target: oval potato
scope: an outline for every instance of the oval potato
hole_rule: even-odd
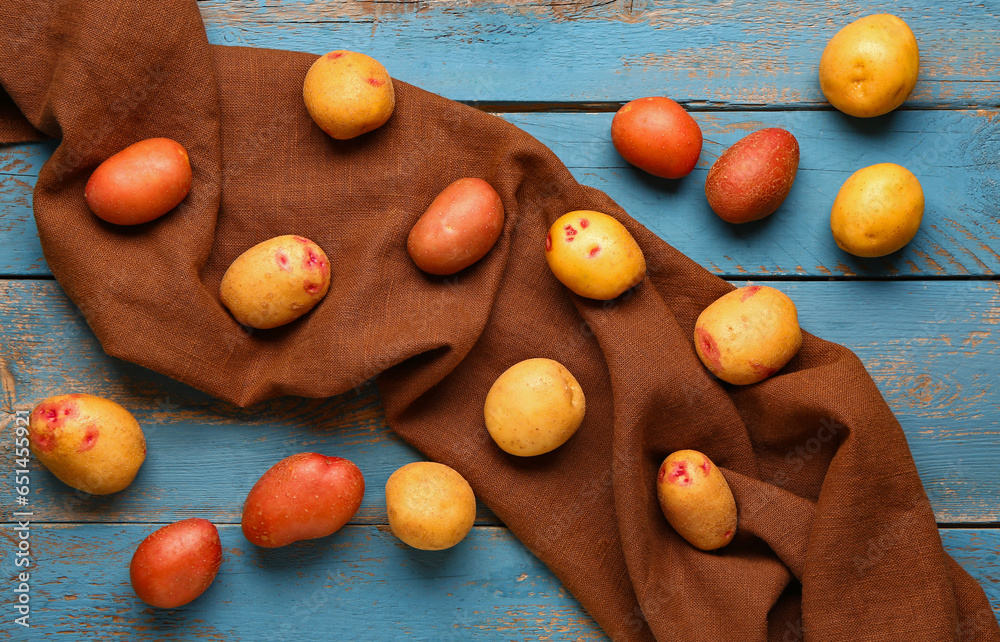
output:
[[[189,193],[192,183],[192,173],[188,153],[180,143],[166,138],[151,138],[134,143],[101,163],[90,176],[85,188],[85,200],[93,213],[107,222],[120,225],[135,225],[151,221],[174,209]]]
[[[702,362],[714,375],[731,384],[745,385],[759,382],[778,372],[798,351],[803,341],[795,305],[788,296],[772,287],[753,285],[740,288],[721,297],[704,309],[696,321],[694,339],[697,353]]]
[[[148,536],[139,544],[130,562],[129,573],[132,586],[138,597],[149,605],[159,608],[175,608],[191,602],[204,593],[214,580],[222,563],[222,549],[217,527],[206,519],[190,518],[164,526]]]
[[[432,462],[414,462],[397,469],[386,482],[385,493],[388,521],[392,532],[407,545],[422,550],[440,550],[452,547],[464,539],[474,524],[476,513],[476,501],[472,488],[460,473],[443,464]]]
[[[720,218],[731,223],[743,223],[758,220],[772,214],[780,206],[790,191],[796,175],[800,155],[798,142],[790,132],[780,128],[768,128],[751,133],[724,151],[709,170],[705,184],[705,192],[709,205]]]
[[[600,300],[611,300],[641,282],[645,276],[646,264],[642,250],[628,231],[618,220],[604,213],[584,210],[570,212],[560,217],[551,225],[545,241],[546,260],[555,277],[572,291],[580,296]]]
[[[662,462],[657,475],[657,492],[661,508],[667,520],[677,533],[695,547],[707,551],[718,549],[730,543],[735,534],[737,526],[737,506],[731,490],[722,474],[706,455],[694,450],[681,450],[671,454]]]
[[[313,453],[300,453],[281,460],[264,473],[251,489],[245,501],[242,513],[241,524],[244,535],[253,544],[267,548],[281,547],[298,541],[323,537],[333,534],[349,521],[361,505],[365,488],[363,474],[354,463],[346,459]]]
[[[484,417],[489,434],[501,449],[510,454],[520,456],[535,456],[550,452],[565,443],[581,425],[585,414],[585,396],[578,382],[562,364],[550,359],[535,358],[522,361],[512,366],[498,377],[488,393],[484,407]]]
[[[672,179],[687,176],[694,168],[700,156],[703,140],[701,129],[693,117],[676,102],[666,97],[644,97],[629,102],[618,111],[612,121],[611,136],[614,147],[627,162],[655,176]]]
[[[144,461],[146,453],[146,444],[141,427],[132,414],[115,402],[88,394],[75,393],[50,397],[38,403],[29,416],[29,446],[36,458],[63,483],[88,493],[101,495],[119,492],[131,484]]]
[[[393,82],[384,66],[373,58],[364,54],[345,50],[330,51],[316,60],[307,72],[303,84],[303,98],[307,111],[315,123],[331,137],[342,140],[354,138],[382,126],[392,115],[395,105]]]
[[[881,257],[900,250],[915,237],[921,224],[925,205],[924,195],[919,180],[908,169],[893,163],[881,163],[858,170],[847,179],[838,192],[831,209],[830,225],[834,240],[841,249],[860,257]]]
[[[500,197],[490,184],[480,178],[461,178],[448,185],[434,200],[409,233],[407,243],[408,253],[420,269],[433,275],[448,275],[453,274],[475,263],[489,252],[501,234],[504,221],[504,208]]]
[[[327,293],[330,283],[330,267],[328,257],[317,244],[301,236],[285,235],[266,240],[252,247],[239,256],[227,269],[220,284],[220,299],[240,324],[259,329],[269,329],[292,322],[312,309]]]

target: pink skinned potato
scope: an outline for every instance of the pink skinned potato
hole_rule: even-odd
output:
[[[425,272],[436,275],[448,275],[453,274],[475,263],[488,253],[500,236],[504,222],[504,208],[500,197],[490,184],[480,178],[461,178],[448,185],[433,201],[411,230],[407,240],[407,250],[416,265]]]
[[[348,522],[359,508],[363,498],[365,487],[362,473],[354,463],[346,459],[313,453],[300,453],[283,459],[263,474],[250,491],[245,502],[242,515],[242,530],[247,539],[255,545],[267,548],[281,547],[298,541],[323,537],[333,534]]]
[[[154,532],[144,539],[137,548],[130,563],[129,573],[132,586],[137,596],[149,605],[160,608],[175,608],[191,602],[201,595],[213,582],[221,565],[222,555],[221,544],[217,528],[206,519],[191,518],[168,525]]]
[[[85,187],[85,200],[93,213],[106,222],[122,225],[134,225],[149,222],[171,211],[187,196],[192,184],[192,172],[187,151],[178,142],[165,138],[152,138],[135,143],[107,159],[92,173]]]
[[[662,463],[657,475],[657,493],[664,516],[677,533],[695,547],[707,551],[714,550],[726,546],[734,537],[737,525],[737,508],[734,497],[723,475],[707,456],[695,450],[682,450],[670,454]]]
[[[790,132],[780,128],[768,128],[751,133],[723,152],[710,169],[705,181],[705,194],[710,206],[720,218],[731,223],[743,223],[762,219],[777,210],[790,191],[796,175],[800,155],[798,142]]]
[[[616,114],[611,125],[611,136],[614,147],[627,162],[655,176],[672,179],[677,179],[688,175],[696,165],[701,153],[703,139],[700,127],[682,106],[667,97],[647,97],[634,100],[626,104]]]

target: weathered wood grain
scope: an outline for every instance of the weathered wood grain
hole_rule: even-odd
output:
[[[996,106],[1000,101],[1000,87],[994,82],[1000,74],[1000,45],[994,35],[1000,30],[1000,9],[994,3],[893,1],[840,3],[827,0],[800,2],[751,2],[684,0],[570,0],[566,2],[437,0],[383,2],[343,0],[200,0],[200,6],[211,43],[321,52],[344,48],[365,52],[379,59],[395,77],[453,99],[475,103],[569,103],[620,102],[647,95],[664,94],[689,104],[716,109],[777,106],[811,108],[826,105],[818,86],[818,61],[828,39],[850,21],[870,13],[893,12],[908,22],[917,37],[921,55],[921,76],[907,108],[959,108]]]
[[[261,473],[284,456],[309,449],[350,458],[361,466],[368,489],[355,523],[385,523],[383,484],[395,468],[421,457],[386,428],[382,407],[371,386],[325,401],[282,398],[248,409],[236,409],[162,376],[106,356],[79,313],[53,281],[0,281],[0,329],[7,411],[28,410],[44,396],[82,390],[115,399],[134,412],[147,433],[148,459],[131,487],[111,498],[94,498],[69,490],[45,471],[35,469],[31,499],[42,518],[51,522],[101,521],[126,522],[161,521],[201,514],[220,521],[237,521],[245,495]],[[840,281],[773,283],[796,301],[804,329],[853,348],[868,368],[903,427],[939,522],[1000,522],[1000,479],[995,472],[1000,456],[1000,382],[996,365],[1000,338],[1000,283],[981,281]],[[12,480],[0,476],[0,497],[10,495]],[[10,441],[6,433],[0,443],[0,458],[9,457]],[[480,523],[495,523],[495,517],[481,509]]]
[[[661,237],[711,271],[729,279],[756,276],[976,276],[1000,274],[1000,159],[994,151],[1000,147],[1000,112],[960,111],[904,111],[862,122],[835,112],[783,112],[696,113],[706,138],[701,160],[693,174],[679,181],[657,179],[630,166],[614,151],[609,135],[612,114],[502,114],[505,119],[531,133],[559,156],[579,181],[607,192],[630,214]],[[841,185],[853,171],[878,162],[895,162],[910,168],[921,181],[927,202],[921,231],[906,248],[888,257],[875,259],[855,258],[836,247],[829,229],[829,210]],[[725,223],[711,211],[703,194],[706,172],[721,152],[754,129],[773,126],[786,128],[798,138],[801,150],[800,168],[789,198],[775,214],[761,221],[740,226]],[[34,275],[47,273],[31,214],[31,190],[54,143],[0,146],[0,182],[0,275]]]
[[[138,543],[159,524],[32,524],[31,528],[30,631],[5,626],[15,639],[35,639],[68,635],[72,639],[234,640],[238,639],[325,640],[337,639],[478,640],[606,640],[600,629],[552,574],[503,527],[476,527],[456,548],[439,552],[415,551],[398,542],[386,527],[348,526],[330,537],[271,550],[259,549],[248,543],[236,525],[219,526],[225,560],[213,585],[199,599],[179,609],[159,610],[146,606],[133,594],[128,577],[128,563]],[[1000,577],[995,560],[1000,534],[996,529],[949,529],[940,531],[947,551],[983,586],[995,612],[1000,610]],[[975,639],[975,630],[995,614],[985,613],[963,624],[964,639]],[[8,543],[14,533],[11,525],[0,526],[0,534]],[[15,588],[11,578],[6,589]]]

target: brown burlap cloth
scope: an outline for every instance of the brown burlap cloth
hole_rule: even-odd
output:
[[[209,46],[195,1],[115,2],[38,0],[0,4],[0,142],[24,141],[43,134],[63,141],[40,174],[33,202],[46,261],[70,297],[78,304],[108,353],[159,371],[235,404],[246,405],[279,395],[331,397],[376,376],[390,426],[427,456],[455,467],[513,532],[552,569],[614,640],[1000,640],[997,622],[982,590],[943,550],[933,515],[900,427],[858,359],[847,349],[807,335],[799,355],[777,376],[755,386],[731,387],[710,376],[693,351],[692,328],[699,311],[731,288],[641,227],[603,193],[579,185],[551,152],[524,132],[494,117],[396,81],[397,109],[385,127],[351,141],[333,141],[311,122],[301,100],[302,79],[315,56],[292,52]],[[229,262],[256,242],[291,232],[313,238],[330,256],[334,272],[329,294],[309,315],[279,330],[244,332],[218,301],[218,284]],[[585,423],[567,444],[549,455],[519,460],[500,451],[485,433],[482,405],[493,380],[509,366],[527,357],[557,358],[578,378],[588,399]],[[104,224],[87,210],[83,186],[98,163],[133,142],[156,135],[176,139],[188,149],[194,171],[193,191],[175,211],[150,224],[128,229]],[[572,209],[598,209],[618,217],[639,241],[650,265],[647,281],[611,305],[577,298],[556,281],[547,268],[543,248],[546,229],[556,217]],[[407,232],[435,195],[451,181],[464,176],[482,177],[498,189],[508,214],[503,236],[485,259],[452,278],[428,277],[406,255]],[[712,554],[693,549],[670,529],[656,501],[655,472],[666,454],[685,447],[703,451],[724,469],[739,506],[739,535],[730,546]]]

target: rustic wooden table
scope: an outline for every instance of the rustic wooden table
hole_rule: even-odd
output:
[[[645,225],[712,272],[735,283],[765,283],[786,291],[798,304],[803,328],[856,350],[905,429],[948,550],[982,585],[1000,613],[1000,391],[997,343],[1000,339],[1000,51],[1000,4],[993,2],[675,1],[410,1],[204,0],[199,2],[212,43],[323,52],[341,47],[369,53],[383,62],[394,77],[492,112],[530,132],[554,150],[581,182],[604,190]],[[157,374],[105,356],[80,313],[52,279],[42,255],[32,217],[32,191],[39,170],[58,142],[0,147],[0,371],[4,389],[0,500],[4,506],[0,638],[313,640],[344,639],[604,639],[604,634],[567,591],[484,507],[470,536],[453,550],[428,554],[402,547],[387,529],[382,488],[393,469],[422,457],[387,429],[379,398],[370,384],[331,400],[278,399],[247,410],[232,407]],[[17,508],[13,418],[48,395],[80,390],[115,399],[133,411],[149,439],[148,459],[130,489],[111,497],[91,497],[63,486],[36,463],[30,465],[28,505]],[[284,456],[306,449],[346,457],[362,466],[369,490],[353,522],[331,537],[272,551],[254,548],[238,528],[242,501],[258,475]],[[921,48],[920,82],[904,107],[887,116],[861,121],[831,110],[819,91],[816,68],[824,44],[839,28],[860,15],[893,12],[911,24]],[[829,209],[840,184],[856,169],[882,161],[898,162],[917,174],[928,198],[923,226],[912,244],[887,258],[862,260],[838,250],[829,231]],[[787,127],[801,142],[801,165],[791,195],[776,214],[758,223],[732,227],[715,217],[703,199],[704,174],[720,151],[756,128]],[[207,593],[187,607],[160,612],[136,600],[126,570],[137,543],[158,526],[195,515],[217,523],[225,549],[222,571]],[[657,180],[626,165],[608,140],[612,113],[627,99],[664,94],[685,104],[704,130],[705,148],[695,173],[680,181]],[[30,510],[30,630],[16,625],[16,536],[14,510]],[[903,533],[893,541],[873,541],[868,557],[876,559],[907,543]]]

